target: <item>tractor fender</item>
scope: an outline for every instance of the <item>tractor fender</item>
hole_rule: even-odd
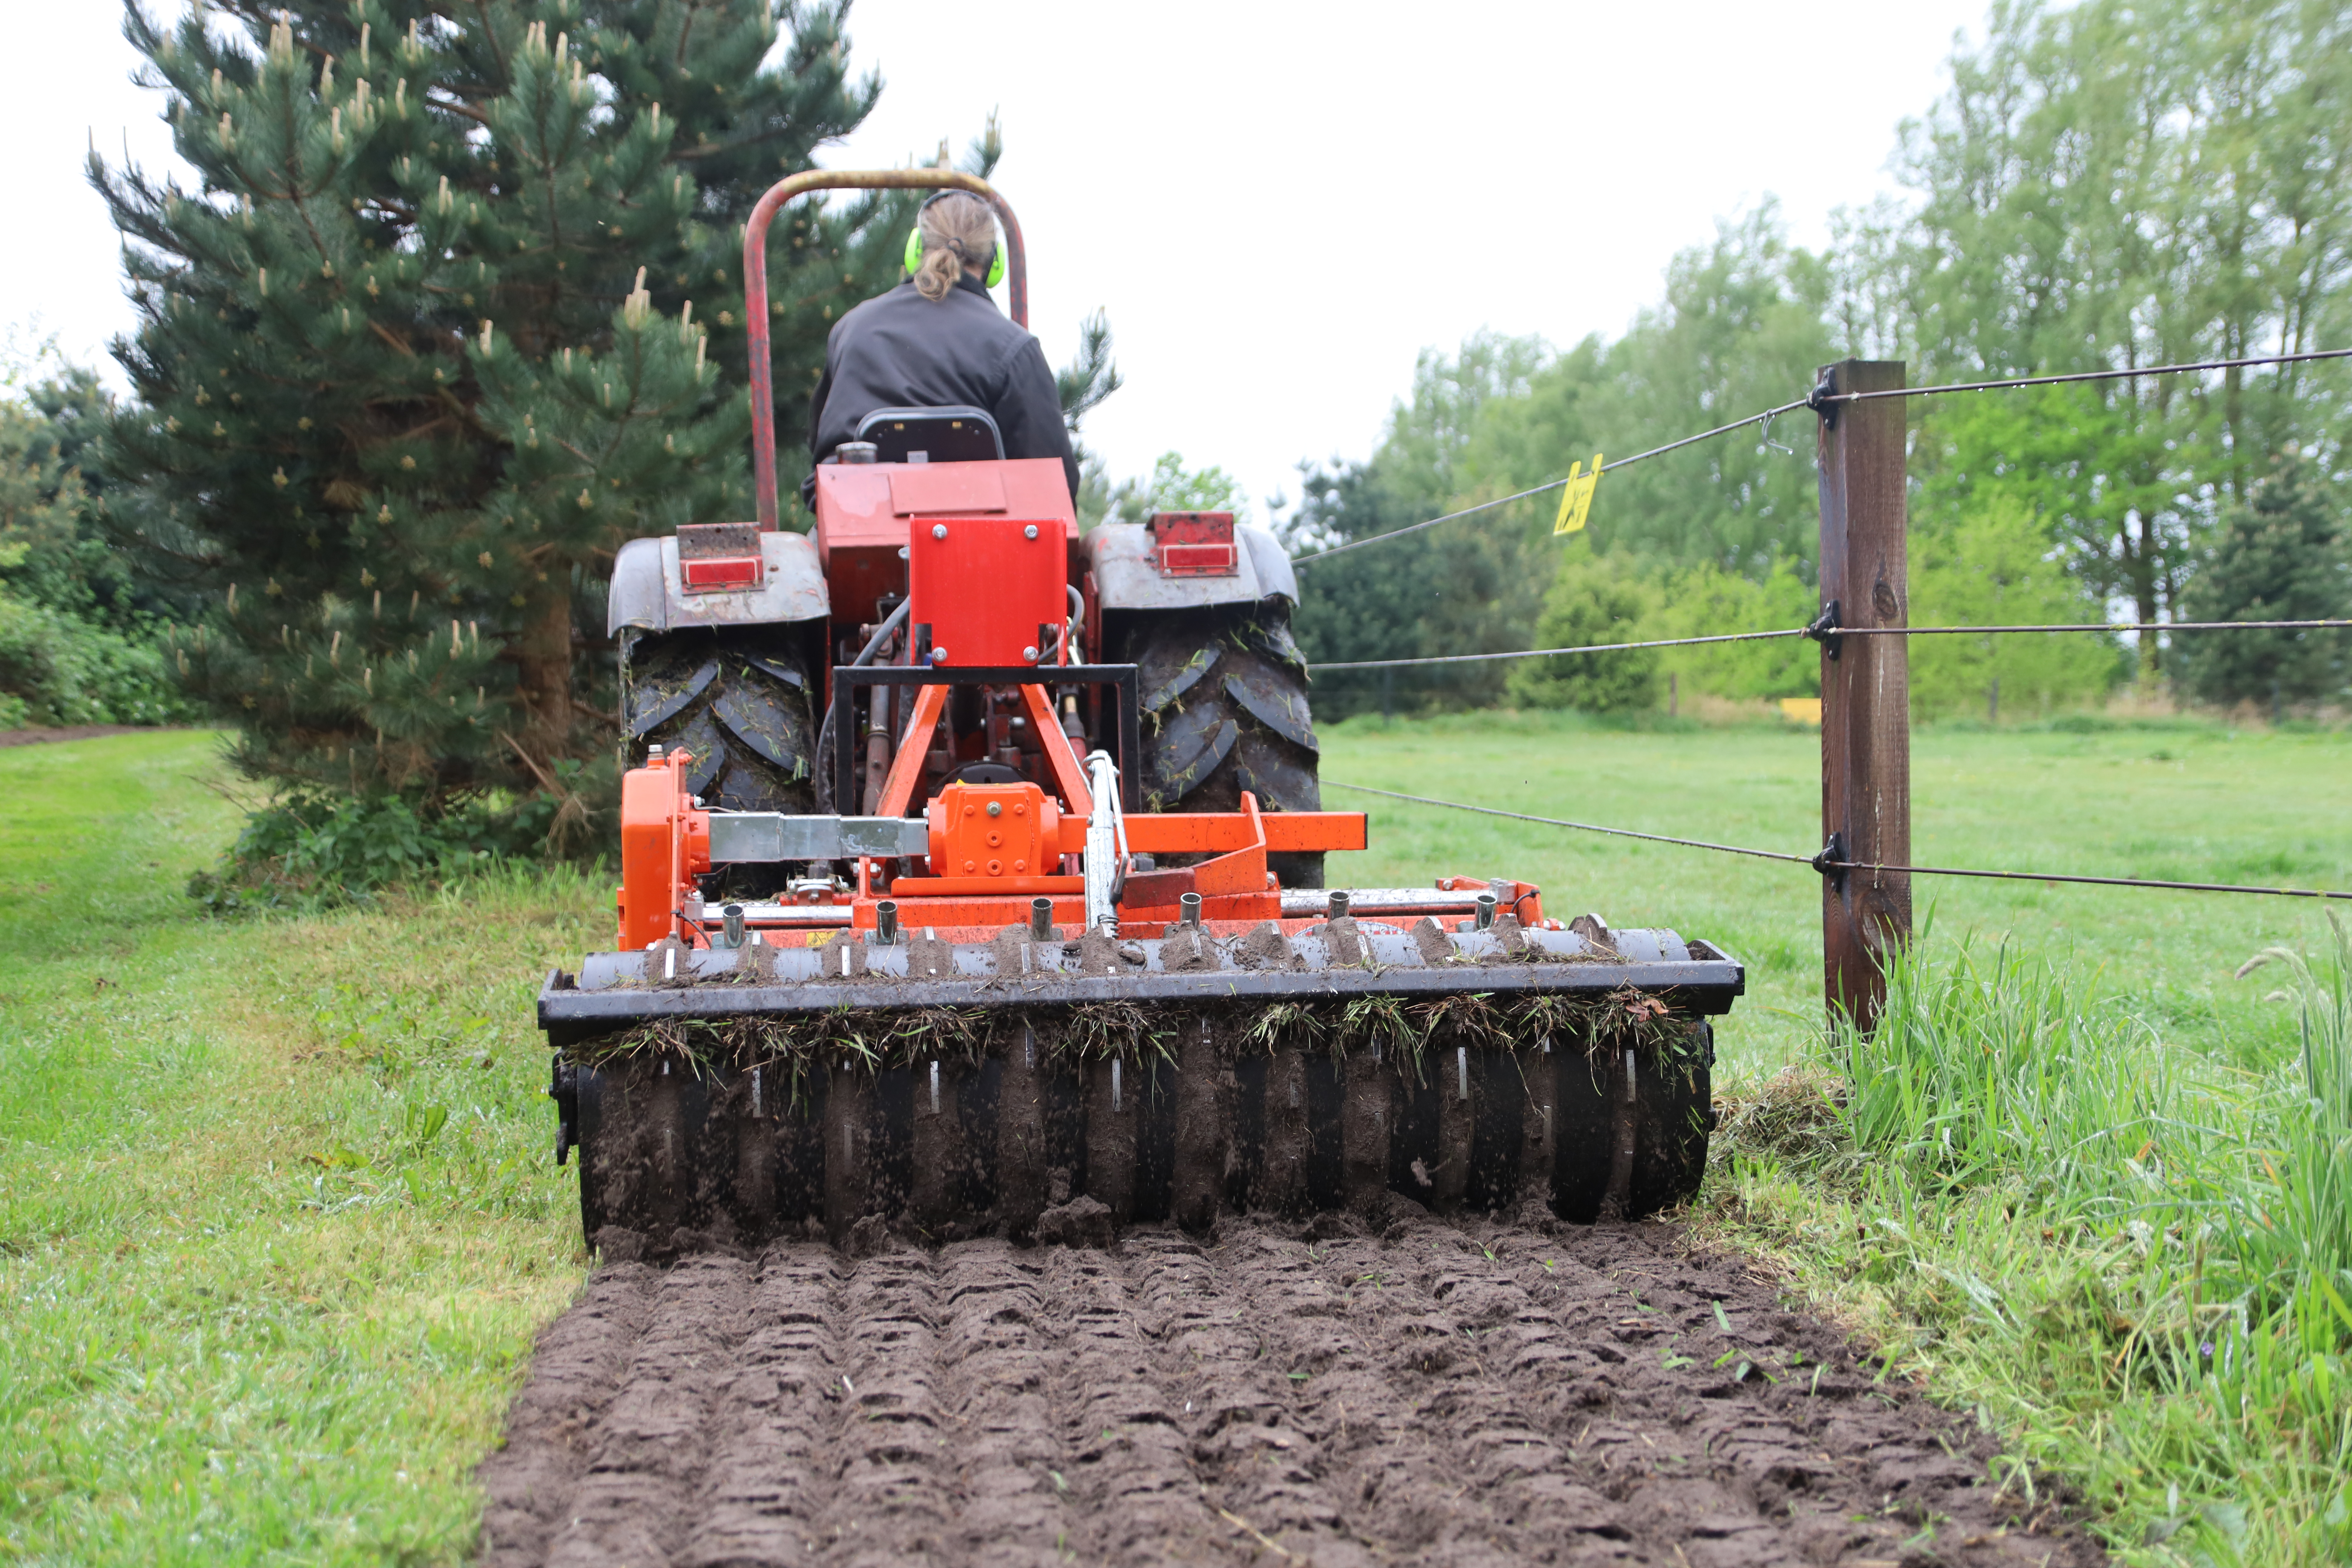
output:
[[[1141,524],[1106,523],[1094,528],[1085,540],[1100,604],[1107,610],[1172,609],[1258,601],[1277,595],[1296,605],[1298,592],[1292,563],[1275,536],[1265,529],[1246,525],[1236,526],[1237,572],[1232,576],[1165,577],[1152,563],[1150,530]]]
[[[829,616],[829,595],[814,543],[806,534],[772,531],[760,535],[765,573],[761,584],[742,591],[684,592],[676,536],[637,538],[624,544],[616,556],[608,597],[608,635],[616,636],[625,627],[658,632],[686,627],[750,626],[805,622]]]

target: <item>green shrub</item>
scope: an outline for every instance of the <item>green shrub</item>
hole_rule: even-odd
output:
[[[565,793],[518,798],[499,791],[449,798],[442,805],[393,793],[351,795],[299,791],[254,814],[215,869],[194,874],[187,891],[215,916],[273,910],[310,910],[364,900],[388,887],[447,881],[518,859],[576,858],[603,841],[615,795],[609,771],[569,761],[556,764],[556,781]]]
[[[1819,589],[1805,579],[1793,558],[1782,556],[1761,583],[1711,563],[1666,570],[1659,580],[1659,605],[1643,635],[1659,637],[1697,637],[1805,626],[1818,615]],[[1685,695],[1706,694],[1731,700],[1767,700],[1819,695],[1819,645],[1801,638],[1688,646],[1663,650],[1663,668],[1677,677]]]
[[[1565,553],[1535,628],[1537,647],[1574,647],[1641,639],[1651,608],[1651,592],[1621,557],[1597,556],[1579,541]],[[1622,713],[1655,707],[1659,689],[1659,658],[1654,649],[1565,656],[1518,661],[1508,680],[1508,692],[1518,703],[1539,708],[1569,708],[1594,713]]]
[[[1956,516],[1924,516],[1914,529],[1910,551],[1911,624],[1917,626],[2095,624],[2105,621],[2105,606],[2054,555],[2044,525],[2014,501],[1999,499]],[[1909,662],[1912,713],[1920,719],[1970,713],[2033,716],[2098,702],[2130,672],[2130,655],[2108,634],[1941,636],[1910,639]]]
[[[2304,458],[2287,458],[2255,489],[2250,502],[2232,510],[2182,597],[2181,619],[2202,621],[2332,619],[2352,616],[2352,543],[2342,517],[2344,493]],[[2190,692],[2207,702],[2316,703],[2340,700],[2352,682],[2352,635],[2339,630],[2276,630],[2181,635],[2175,668]]]
[[[194,712],[167,677],[163,653],[153,642],[103,627],[0,588],[0,725],[160,724],[190,720]]]

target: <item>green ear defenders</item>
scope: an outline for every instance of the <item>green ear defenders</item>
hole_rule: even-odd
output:
[[[923,251],[919,222],[910,231],[903,258],[905,269],[910,277],[920,268]],[[1001,239],[996,245],[983,284],[992,289],[1002,283],[1006,268],[1005,247]],[[934,192],[919,205],[918,216],[934,203],[955,192],[954,186]]]

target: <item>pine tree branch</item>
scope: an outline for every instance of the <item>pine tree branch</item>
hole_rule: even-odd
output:
[[[445,96],[436,97],[427,91],[420,95],[429,107],[440,109],[474,121],[487,127],[491,123],[487,115]]]
[[[511,735],[502,729],[496,731],[499,739],[506,743],[549,793],[562,798],[567,795],[544,767]]]
[[[510,86],[512,81],[512,71],[509,61],[504,53],[486,0],[475,0],[475,9],[481,22],[482,31],[504,83]]]
[[[412,359],[416,357],[415,350],[402,337],[393,332],[380,322],[370,318],[369,324],[370,330],[394,350]]]

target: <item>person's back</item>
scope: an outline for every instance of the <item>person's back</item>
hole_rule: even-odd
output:
[[[1074,497],[1080,480],[1051,371],[1034,337],[1000,313],[982,281],[998,255],[993,215],[978,197],[950,191],[924,205],[909,253],[922,252],[909,281],[848,311],[829,337],[825,368],[812,404],[811,454],[820,463],[855,436],[859,421],[878,408],[969,405],[987,411],[996,422],[1007,458],[1058,458]]]

